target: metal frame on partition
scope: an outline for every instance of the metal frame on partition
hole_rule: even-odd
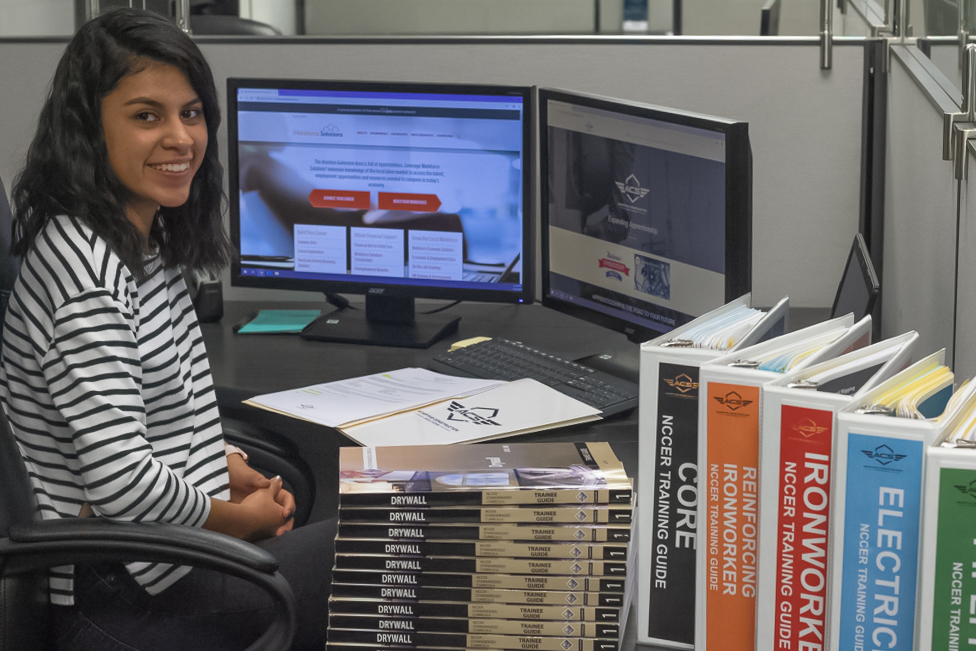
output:
[[[887,94],[887,43],[882,40],[873,40],[866,44],[864,63],[864,82],[862,136],[861,181],[862,194],[860,204],[859,231],[863,236],[879,279],[883,278],[885,178],[886,174]],[[882,296],[878,296],[873,312],[873,338],[879,340],[881,336],[881,324]]]

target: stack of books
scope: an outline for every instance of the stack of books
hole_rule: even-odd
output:
[[[330,651],[360,651],[385,648],[450,649],[484,648],[565,651],[618,651],[628,608],[633,485],[608,443],[554,442],[341,449],[339,519],[327,646]]]

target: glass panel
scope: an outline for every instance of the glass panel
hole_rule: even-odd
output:
[[[812,36],[820,33],[819,0],[562,0],[344,0],[191,0],[191,22],[194,34],[273,35],[308,35],[539,34],[610,34],[757,35]],[[119,6],[134,6],[173,15],[173,1],[167,0],[0,0],[0,37],[70,35],[92,12],[92,6],[99,12]],[[956,0],[923,0],[934,2],[952,2]],[[835,5],[846,0],[831,0]]]

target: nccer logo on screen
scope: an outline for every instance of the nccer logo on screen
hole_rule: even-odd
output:
[[[630,202],[634,203],[648,194],[649,188],[642,188],[640,182],[635,175],[631,174],[622,182],[617,181],[615,184],[623,195],[627,197]]]

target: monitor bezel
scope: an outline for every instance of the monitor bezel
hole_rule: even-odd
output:
[[[381,295],[400,297],[506,303],[532,303],[535,293],[534,213],[533,209],[535,158],[535,88],[531,86],[448,83],[430,83],[274,78],[230,77],[226,81],[227,99],[227,119],[229,210],[230,234],[235,253],[230,266],[230,285],[242,287],[320,292],[328,294]],[[303,90],[428,93],[450,95],[489,95],[519,97],[523,103],[522,227],[521,290],[461,287],[439,287],[378,282],[363,282],[340,280],[286,278],[243,275],[240,254],[240,228],[238,134],[238,112],[237,91],[241,88],[285,88]]]
[[[539,88],[538,93],[539,120],[540,236],[541,301],[544,306],[625,334],[633,341],[646,341],[661,336],[664,332],[624,319],[552,297],[550,275],[548,186],[550,165],[548,139],[549,135],[548,102],[552,100],[622,114],[723,133],[726,137],[726,191],[725,302],[730,301],[751,291],[752,281],[752,156],[747,122],[675,109],[633,101],[554,88]]]

